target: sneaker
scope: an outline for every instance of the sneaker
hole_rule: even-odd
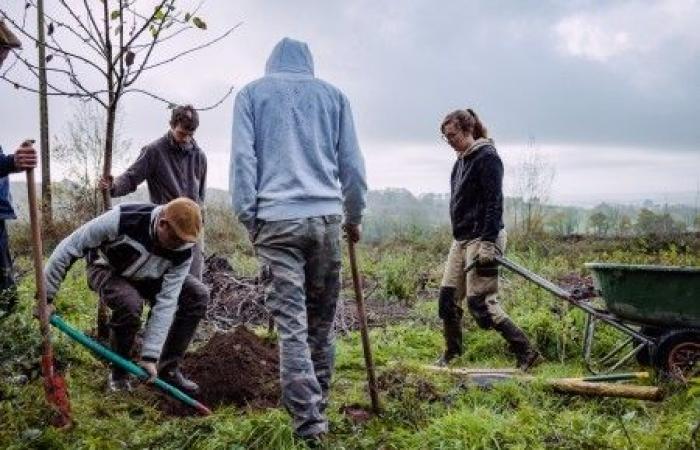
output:
[[[517,368],[524,372],[526,372],[540,364],[545,360],[538,351],[534,350],[530,350],[521,357],[518,357],[517,362]]]
[[[133,389],[129,375],[115,374],[114,371],[110,371],[107,381],[107,392],[132,392]]]

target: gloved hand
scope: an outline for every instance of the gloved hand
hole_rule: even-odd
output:
[[[156,379],[158,375],[156,362],[148,360],[141,359],[137,364],[145,370],[149,377],[145,382],[148,383],[153,383]]]
[[[478,261],[478,265],[491,265],[495,264],[495,257],[500,253],[496,247],[495,243],[488,241],[480,241],[477,253]]]

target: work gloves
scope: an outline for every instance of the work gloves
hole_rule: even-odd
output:
[[[479,265],[492,265],[496,263],[495,257],[500,254],[500,252],[494,243],[489,241],[480,241],[477,253],[478,261]]]

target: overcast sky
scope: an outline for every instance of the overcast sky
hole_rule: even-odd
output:
[[[265,61],[274,44],[285,35],[308,42],[314,56],[317,76],[338,85],[351,100],[372,188],[405,187],[416,193],[448,191],[449,171],[455,156],[439,138],[438,126],[445,114],[457,108],[473,107],[484,120],[508,168],[507,188],[512,192],[520,157],[532,138],[556,171],[552,194],[554,200],[569,201],[611,195],[696,192],[700,175],[700,1],[684,0],[650,1],[442,1],[395,1],[357,0],[349,2],[314,1],[208,0],[200,11],[210,28],[206,32],[192,31],[178,43],[183,46],[199,42],[241,21],[243,25],[224,41],[143,78],[141,86],[179,101],[203,105],[213,102],[232,85],[238,87],[262,75]],[[210,159],[210,185],[227,188],[233,98],[214,111],[204,112],[197,140]],[[8,151],[26,136],[38,136],[37,100],[2,83],[0,87],[0,141]],[[139,147],[166,132],[168,113],[160,103],[134,96],[125,100],[123,127],[136,155]],[[51,100],[51,135],[60,134],[73,108],[69,101]],[[0,0],[1,7],[18,17],[24,1]],[[178,48],[163,48],[164,57]],[[25,54],[34,50],[25,45]]]

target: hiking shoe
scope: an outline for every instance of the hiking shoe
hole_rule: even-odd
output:
[[[118,392],[125,392],[129,393],[133,391],[133,389],[129,375],[115,374],[114,371],[111,371],[108,376],[107,383],[107,391],[115,393]]]
[[[524,372],[526,372],[532,368],[544,362],[544,359],[538,351],[534,350],[530,350],[523,355],[517,358],[517,368]]]

